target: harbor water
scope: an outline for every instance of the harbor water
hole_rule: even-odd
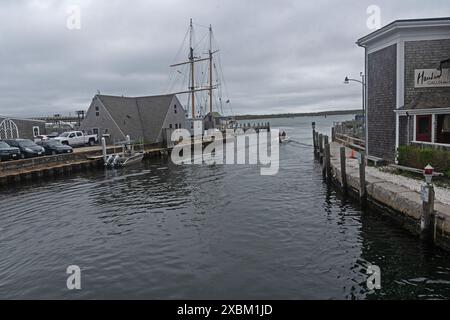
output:
[[[333,122],[348,119],[353,116],[328,116],[269,120],[272,127],[284,129],[291,140],[280,145],[280,169],[276,176],[262,176],[257,165],[174,165],[169,160],[153,159],[133,167],[117,170],[96,170],[29,184],[5,187],[0,190],[0,299],[32,298],[45,299],[376,299],[433,299],[450,298],[450,254],[440,249],[429,246],[396,225],[394,221],[378,212],[360,208],[357,202],[346,198],[324,182],[319,165],[313,159],[311,122],[316,121],[318,131],[329,132]],[[68,290],[66,270],[71,264],[81,267],[81,290]],[[370,290],[367,285],[367,267],[377,265],[381,272],[381,290]]]

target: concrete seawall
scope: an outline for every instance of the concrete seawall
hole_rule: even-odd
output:
[[[417,192],[406,187],[380,178],[373,175],[366,171],[366,184],[367,200],[369,204],[383,209],[382,211],[394,218],[399,224],[411,232],[416,235],[420,235],[420,221],[422,210],[422,203],[421,195]],[[433,242],[440,247],[450,250],[450,206],[436,200],[432,219],[433,231]],[[359,170],[357,160],[349,161],[349,157],[351,150],[347,148],[346,173],[348,191],[354,195],[359,195],[360,189]],[[340,158],[339,154],[341,145],[333,141],[330,146],[332,180],[338,187],[342,188],[342,180]]]
[[[76,172],[84,171],[95,168],[102,167],[103,163],[102,152],[101,147],[87,147],[75,149],[73,153],[68,154],[54,155],[25,159],[10,161],[4,161],[0,162],[0,186],[7,186],[19,183],[25,183],[34,180],[44,180],[50,177],[69,175]],[[163,148],[151,148],[145,150],[145,157],[149,158],[164,155],[167,149]],[[117,149],[113,147],[107,147],[108,152],[113,152]]]

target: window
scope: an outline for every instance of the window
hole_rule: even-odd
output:
[[[432,116],[430,115],[417,115],[416,118],[416,140],[418,141],[427,142],[431,142],[432,134]]]
[[[82,135],[82,133],[80,132],[78,132],[76,133],[77,137],[81,137]]]
[[[98,111],[99,111],[99,107],[97,106],[95,106],[95,110]]]
[[[169,124],[169,128],[172,129],[172,124]]]
[[[441,114],[435,116],[436,122],[436,129],[435,142],[440,143],[446,144],[450,144],[450,114]]]
[[[178,129],[178,124],[175,124],[175,129]]]
[[[38,126],[33,126],[33,137],[36,137],[40,135],[40,130]]]
[[[75,134],[73,133],[69,135],[69,138],[74,138],[75,136]]]
[[[179,128],[182,128],[181,123],[179,124]]]
[[[174,112],[176,115],[177,111],[177,107],[175,103],[174,108]]]
[[[96,116],[98,117],[99,116],[99,112],[96,112]]]

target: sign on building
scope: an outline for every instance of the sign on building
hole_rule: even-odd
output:
[[[415,88],[434,87],[450,87],[450,69],[444,69],[440,70],[434,69],[415,69]]]

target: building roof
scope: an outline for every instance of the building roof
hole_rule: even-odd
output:
[[[383,38],[396,32],[400,30],[412,29],[416,28],[435,27],[450,27],[450,17],[443,17],[439,18],[413,19],[396,20],[381,28],[357,40],[357,44],[363,47],[378,39]]]
[[[220,118],[222,117],[220,113],[216,111],[212,111],[214,112],[208,112],[206,116],[212,115],[211,116],[216,118]]]
[[[446,108],[450,108],[450,95],[439,94],[435,94],[431,99],[429,92],[420,92],[415,95],[415,98],[409,103],[398,109],[401,110],[408,110],[425,109]]]
[[[148,140],[156,141],[159,136],[166,116],[171,103],[175,95],[169,94],[163,95],[139,97],[129,97],[102,95],[96,96],[102,103],[124,134],[133,137],[143,137]]]

